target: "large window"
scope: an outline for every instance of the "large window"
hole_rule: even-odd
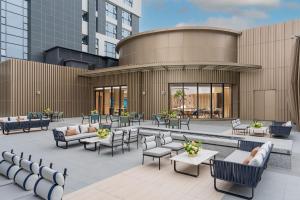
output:
[[[27,59],[28,57],[28,15],[27,10],[28,6],[26,0],[9,0],[5,1],[1,1],[1,62],[9,58]]]
[[[114,86],[112,87],[106,87],[96,88],[95,91],[95,108],[100,114],[111,115],[120,115],[122,111],[127,111],[128,104],[127,93],[127,86]]]
[[[123,28],[122,31],[122,39],[127,38],[125,37],[131,36],[132,32],[131,34],[131,31],[128,30]]]
[[[132,15],[129,13],[125,11],[122,11],[122,23],[130,26],[132,25]]]
[[[229,84],[199,84],[201,83],[189,84],[181,83],[179,84],[170,84],[169,89],[169,106],[170,110],[177,111],[181,114],[193,118],[207,119],[212,118],[232,118],[232,86]]]
[[[123,0],[124,4],[131,7],[133,6],[133,0]]]
[[[116,52],[115,48],[116,50],[116,45],[112,43],[106,42],[105,43],[105,50],[106,56],[114,58],[116,58]]]
[[[113,38],[117,38],[117,26],[108,22],[106,22],[106,35]]]
[[[117,19],[117,8],[116,6],[111,4],[107,2],[106,3],[106,16],[110,17],[114,19]]]

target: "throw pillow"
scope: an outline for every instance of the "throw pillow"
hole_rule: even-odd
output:
[[[66,136],[72,136],[77,135],[76,129],[74,128],[69,128],[66,132]]]
[[[94,127],[89,127],[88,129],[88,133],[92,133],[97,132],[97,129]]]
[[[263,161],[263,157],[261,153],[258,153],[254,156],[256,157],[254,157],[250,160],[249,165],[256,166],[257,166],[257,167],[262,165]]]
[[[260,148],[260,147],[257,147],[253,149],[250,154],[253,158],[259,150]]]
[[[68,129],[75,129],[76,133],[76,134],[80,134],[79,126],[69,126]]]
[[[242,162],[242,164],[247,165],[249,164],[253,157],[250,155]]]
[[[289,121],[283,124],[281,125],[284,126],[292,126],[292,123],[293,122]]]
[[[262,154],[264,160],[265,156],[266,158],[267,152],[265,149],[266,148],[260,148],[258,151],[258,153]]]

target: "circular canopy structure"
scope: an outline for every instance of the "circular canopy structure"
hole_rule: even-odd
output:
[[[192,63],[200,62],[198,63],[208,62],[212,63],[214,62],[218,63],[222,62],[229,63],[237,63],[237,42],[240,32],[230,30],[206,27],[178,27],[178,28],[158,30],[140,33],[120,41],[117,47],[120,57],[119,65],[138,65],[160,63]]]

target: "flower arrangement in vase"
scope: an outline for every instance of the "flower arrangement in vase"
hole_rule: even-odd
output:
[[[202,144],[201,141],[188,141],[183,144],[185,152],[186,151],[188,155],[188,156],[193,157],[198,156],[196,155],[200,152]]]
[[[258,121],[254,121],[251,123],[251,127],[254,128],[259,128],[263,127],[263,123]]]
[[[109,130],[107,129],[98,129],[97,134],[98,137],[102,139],[108,138],[107,137],[109,134]]]

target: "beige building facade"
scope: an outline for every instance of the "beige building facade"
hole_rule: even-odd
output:
[[[56,66],[24,61],[8,61],[1,64],[1,94],[6,94],[0,96],[1,106],[0,115],[20,115],[30,111],[38,111],[47,106],[57,110],[64,111],[66,116],[78,116],[82,113],[86,114],[95,109],[104,114],[120,114],[125,110],[145,113],[146,118],[151,118],[152,114],[161,112],[165,110],[172,110],[195,119],[228,119],[240,117],[241,119],[276,120],[285,121],[291,119],[288,98],[291,81],[292,52],[295,39],[292,37],[300,34],[300,21],[290,21],[290,22],[251,29],[239,32],[230,30],[205,27],[181,27],[177,28],[151,31],[137,34],[120,41],[117,47],[120,59],[119,66],[89,71],[75,68]],[[30,81],[22,75],[27,73]]]

